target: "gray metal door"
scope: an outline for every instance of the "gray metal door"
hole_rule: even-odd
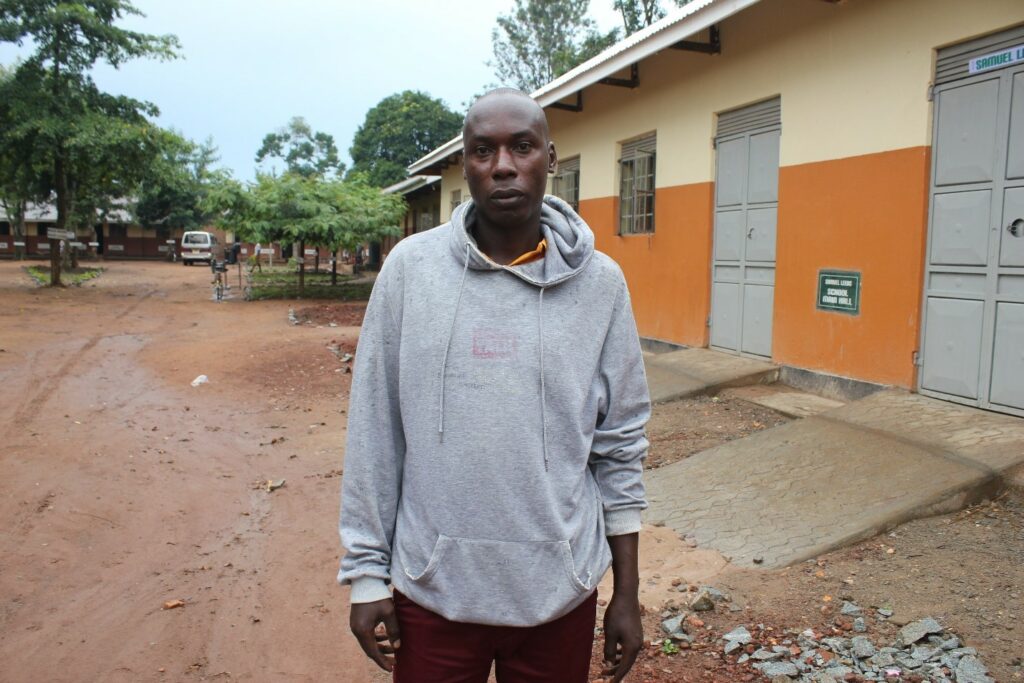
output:
[[[781,126],[779,98],[720,115],[715,143],[717,152],[710,344],[714,347],[741,353],[770,357],[771,352],[775,270],[778,191],[779,143]]]
[[[941,53],[936,89],[929,237],[925,288],[919,388],[922,393],[988,409],[1024,415],[1024,65],[970,75],[965,66],[956,73]],[[966,65],[970,57],[991,48],[991,43],[960,50],[955,57]]]

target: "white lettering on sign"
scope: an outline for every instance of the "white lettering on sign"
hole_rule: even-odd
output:
[[[121,245],[111,244],[106,247],[110,251],[119,251],[123,252],[124,250],[124,245]]]
[[[304,249],[304,254],[308,256],[317,254],[317,250],[313,249]]]
[[[158,248],[158,252],[166,253],[169,249],[169,247],[165,245],[158,245],[157,250]]]
[[[970,60],[969,65],[969,73],[973,74],[994,69],[1009,66],[1024,61],[1024,44],[1013,47],[979,57]]]
[[[93,247],[98,247],[100,243],[96,242],[90,242],[89,241],[88,246]]]
[[[7,249],[8,247],[8,243],[6,242],[0,242],[0,249]]]
[[[13,243],[15,247],[25,247],[26,245],[26,243],[24,242],[20,242],[16,241]]]

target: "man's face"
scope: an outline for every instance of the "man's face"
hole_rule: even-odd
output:
[[[477,102],[469,113],[464,131],[464,175],[481,218],[492,226],[514,228],[537,218],[546,188],[547,174],[554,171],[557,162],[554,146],[549,140],[543,112],[528,98],[511,95],[492,95]]]

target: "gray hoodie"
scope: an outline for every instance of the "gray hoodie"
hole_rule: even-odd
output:
[[[345,554],[338,577],[341,584],[353,583],[352,602],[365,602],[388,597],[387,581],[419,605],[457,622],[530,627],[559,618],[584,601],[607,571],[611,558],[606,536],[638,532],[645,501],[641,473],[648,445],[644,431],[650,412],[642,355],[622,270],[608,257],[594,250],[592,232],[570,206],[551,196],[545,198],[540,222],[548,247],[544,258],[518,266],[498,266],[481,252],[466,227],[475,219],[472,202],[458,206],[449,224],[403,239],[389,255],[373,289],[359,339],[350,401],[340,528]]]

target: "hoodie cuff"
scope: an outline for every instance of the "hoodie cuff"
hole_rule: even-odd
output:
[[[606,536],[615,536],[636,533],[641,530],[642,522],[642,512],[640,508],[625,508],[605,511],[604,516],[605,520]]]
[[[384,580],[375,577],[367,576],[361,576],[352,580],[351,587],[350,603],[354,604],[374,602],[385,599],[389,599],[393,596]]]

